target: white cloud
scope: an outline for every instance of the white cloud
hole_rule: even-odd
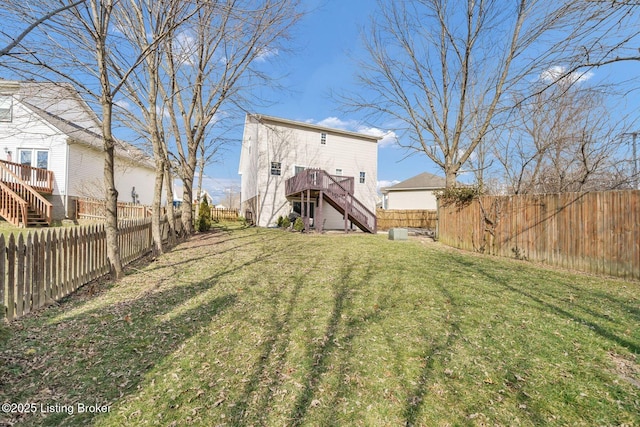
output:
[[[381,129],[372,127],[361,127],[356,131],[362,133],[379,137],[383,137],[378,143],[378,147],[382,148],[390,146],[397,144],[398,140],[396,133],[392,131],[385,131]]]
[[[336,117],[328,117],[316,123],[319,126],[323,126],[327,127],[340,129],[345,130],[352,130],[356,123],[355,121],[345,121],[340,119]],[[313,120],[310,122],[313,123]]]
[[[195,45],[195,38],[191,35],[185,32],[177,34],[173,40],[173,44],[174,53],[176,57],[180,62],[185,63],[192,65],[196,63],[195,54],[196,56]]]
[[[114,104],[120,108],[124,110],[128,111],[132,110],[133,106],[129,101],[123,99],[119,99],[119,100],[114,101]]]
[[[354,120],[345,120],[335,117],[328,117],[316,123],[314,120],[307,120],[308,123],[314,123],[321,126],[345,130],[383,138],[378,143],[380,148],[391,146],[397,143],[398,138],[395,132],[391,131],[387,131],[374,127],[365,126]]]
[[[275,48],[272,48],[266,47],[259,50],[258,55],[257,55],[255,60],[258,62],[264,62],[275,56],[279,55],[279,50]]]
[[[392,186],[399,183],[401,181],[397,180],[379,180],[377,183],[377,189],[379,190],[383,188]]]
[[[593,77],[594,73],[590,71],[586,72],[572,72],[565,76],[567,72],[566,67],[562,66],[552,66],[546,70],[541,73],[540,78],[543,82],[551,83],[556,81],[559,79],[566,79],[572,83],[581,83],[586,81]]]

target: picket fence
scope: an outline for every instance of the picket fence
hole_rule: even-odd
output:
[[[23,316],[39,308],[61,299],[88,283],[109,273],[106,246],[106,234],[104,223],[85,226],[42,230],[16,236],[12,234],[7,238],[0,236],[0,307],[0,321],[3,317],[10,321]],[[120,222],[118,241],[123,264],[127,264],[149,253],[152,247],[151,218]],[[163,239],[168,239],[168,224],[165,216],[162,226]],[[176,217],[176,231],[181,234],[182,227],[179,214]]]
[[[442,243],[459,248],[496,255],[531,260],[565,268],[626,278],[640,279],[640,190],[604,192],[506,196],[483,196],[466,205],[454,204],[440,205],[438,215],[438,238]]]

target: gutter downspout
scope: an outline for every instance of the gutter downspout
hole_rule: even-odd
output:
[[[65,214],[65,218],[68,219],[69,217],[68,195],[69,181],[69,150],[70,142],[68,139],[66,142],[66,150],[65,173],[64,200]]]

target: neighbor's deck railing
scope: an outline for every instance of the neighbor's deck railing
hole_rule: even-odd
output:
[[[47,224],[51,225],[52,215],[52,204],[37,192],[43,187],[35,187],[31,185],[34,181],[26,181],[14,171],[18,170],[14,166],[26,168],[26,166],[4,161],[0,161],[0,181],[16,195],[27,203],[27,207],[32,209],[38,216],[46,220]],[[27,178],[34,174],[33,168],[40,172],[51,172],[41,169],[28,167],[29,174],[21,175]],[[27,226],[27,219],[23,219],[22,224],[18,223],[13,225],[19,226],[20,225]],[[2,190],[6,194],[6,187]],[[8,197],[15,199],[13,195]],[[51,180],[53,175],[51,174]]]
[[[54,176],[53,171],[48,170],[3,160],[0,160],[0,163],[26,184],[30,186],[38,192],[50,194],[53,192],[54,180]],[[4,176],[2,178],[4,183],[5,178],[9,178]]]

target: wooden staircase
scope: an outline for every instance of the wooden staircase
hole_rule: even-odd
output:
[[[287,180],[285,186],[286,197],[293,197],[300,194],[302,198],[309,197],[318,197],[325,201],[345,217],[345,232],[347,229],[347,220],[351,222],[363,231],[376,234],[377,228],[377,222],[376,215],[354,196],[354,177],[348,177],[331,175],[320,169],[307,169]]]
[[[52,204],[39,193],[51,194],[53,190],[53,175],[52,171],[0,160],[0,215],[7,221],[17,227],[34,227],[51,225],[52,215]]]

